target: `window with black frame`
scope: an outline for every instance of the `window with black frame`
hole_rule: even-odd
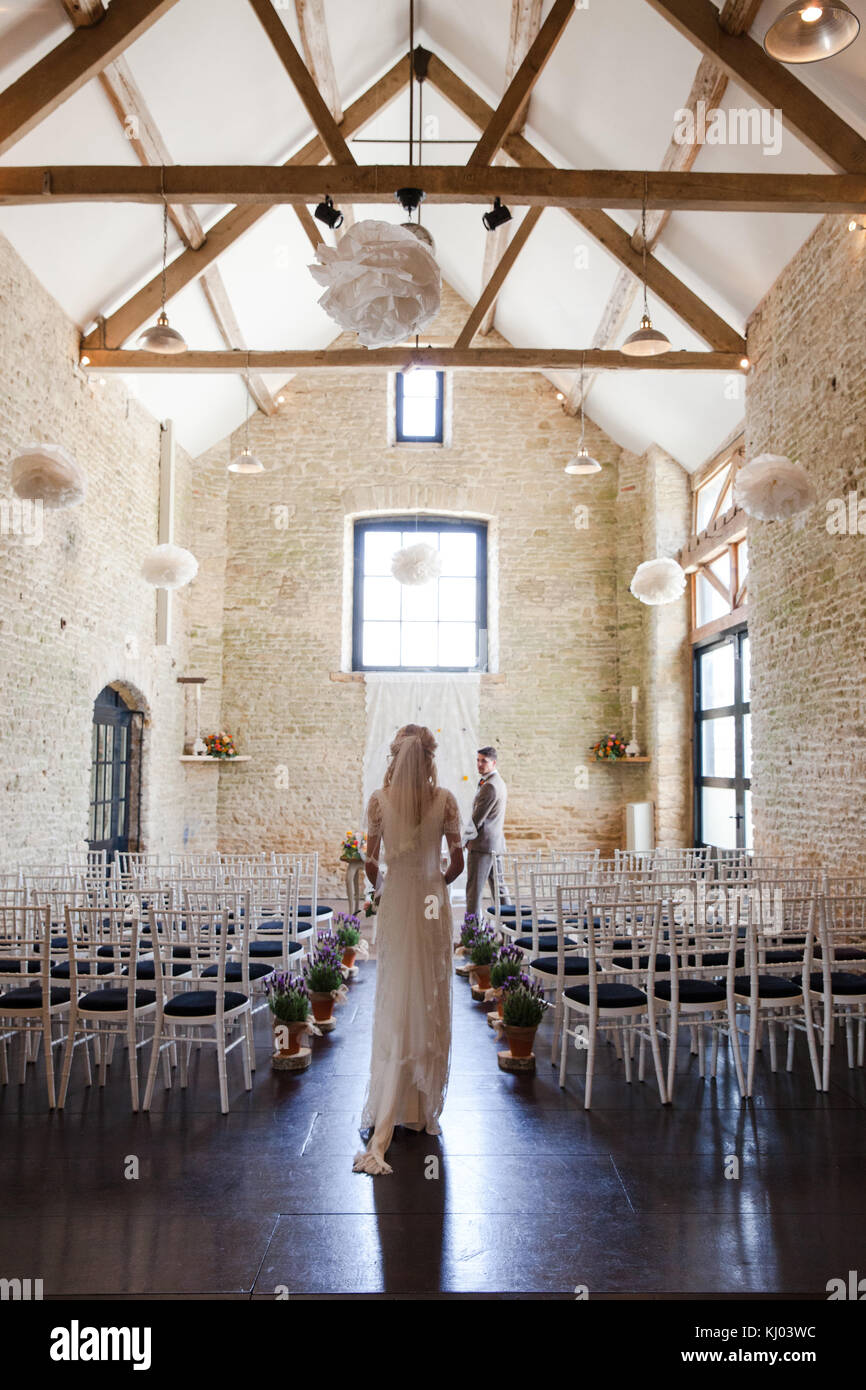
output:
[[[695,729],[695,844],[730,849],[752,848],[751,788],[751,732],[749,639],[745,626],[727,632],[719,639],[694,649]]]
[[[131,772],[133,723],[135,712],[127,706],[119,692],[107,686],[96,697],[93,713],[90,805],[88,847],[92,850],[106,850],[110,863],[118,850],[124,851],[129,848],[132,792]]]
[[[395,385],[396,422],[396,442],[401,443],[442,443],[444,436],[444,372],[417,368],[410,371],[397,373]]]
[[[354,670],[485,670],[487,665],[487,529],[484,523],[425,517],[365,519],[354,524],[353,663]],[[422,584],[402,584],[392,575],[391,562],[397,550],[423,542],[438,551],[442,569],[439,577]]]

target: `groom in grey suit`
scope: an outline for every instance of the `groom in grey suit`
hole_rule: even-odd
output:
[[[489,882],[491,894],[494,893],[494,875],[498,868],[498,856],[505,851],[504,822],[507,798],[507,788],[497,769],[497,749],[487,745],[477,751],[477,764],[480,780],[472,810],[472,820],[476,835],[468,840],[467,853],[466,913],[481,916],[484,885]],[[507,897],[500,877],[500,899],[507,902]]]

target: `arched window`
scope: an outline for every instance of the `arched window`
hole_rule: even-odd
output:
[[[138,769],[140,764],[141,721],[116,689],[106,686],[95,699],[93,717],[90,804],[89,846],[90,850],[106,850],[110,862],[116,852],[129,849],[131,836],[138,842]]]

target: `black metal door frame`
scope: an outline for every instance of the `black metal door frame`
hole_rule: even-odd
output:
[[[130,793],[132,785],[132,729],[136,711],[128,707],[119,692],[106,686],[94,701],[89,840],[90,850],[106,850],[108,862],[112,861],[116,852],[128,850],[131,818]]]
[[[743,639],[748,637],[748,626],[744,623],[693,648],[694,736],[694,796],[694,840],[697,847],[704,847],[701,790],[703,786],[733,789],[735,793],[735,836],[737,849],[746,849],[746,792],[751,790],[751,778],[744,776],[744,716],[750,713],[750,700],[743,700],[743,663],[742,659]],[[727,706],[719,706],[705,711],[701,709],[701,657],[710,651],[728,644],[734,647],[734,703]],[[706,719],[734,716],[735,758],[733,778],[707,777],[702,774],[703,752],[702,726]]]

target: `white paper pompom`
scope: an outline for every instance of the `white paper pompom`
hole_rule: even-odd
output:
[[[62,446],[27,442],[12,462],[11,480],[13,489],[19,497],[31,500],[41,500],[44,506],[51,509],[65,509],[82,504],[86,493],[86,475],[74,458]]]
[[[659,557],[639,564],[631,581],[630,590],[634,596],[647,605],[659,605],[673,602],[682,595],[686,584],[686,575],[680,565],[672,558]]]
[[[734,500],[751,516],[761,520],[784,520],[794,516],[814,503],[816,499],[816,491],[806,471],[787,457],[767,453],[759,455],[744,465],[735,475],[733,492]]]
[[[316,249],[320,264],[308,267],[316,281],[327,288],[318,303],[341,328],[356,332],[362,344],[368,347],[386,346],[402,342],[430,322],[439,309],[441,289],[440,270],[429,248],[412,232],[394,224],[368,219],[357,223],[344,234],[335,249],[322,244]]]
[[[438,577],[441,572],[441,557],[438,551],[426,543],[419,543],[404,548],[396,552],[392,558],[391,565],[392,574],[402,585],[422,585]]]
[[[141,569],[142,576],[154,587],[171,590],[179,589],[189,583],[198,572],[198,563],[194,555],[188,550],[172,544],[161,544],[152,549],[145,557]]]

